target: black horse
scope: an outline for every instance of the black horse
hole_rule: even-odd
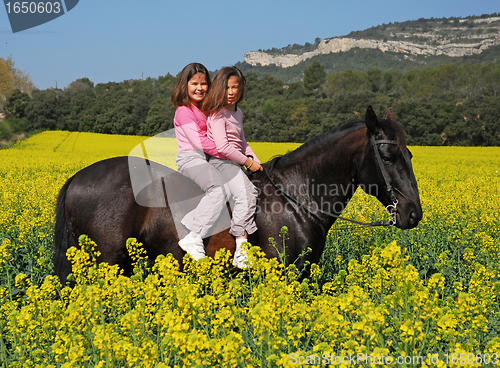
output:
[[[323,251],[328,231],[359,186],[393,211],[393,224],[402,229],[414,228],[422,217],[418,188],[411,164],[411,154],[406,146],[403,130],[396,122],[391,109],[379,120],[370,105],[366,111],[365,120],[346,123],[310,140],[294,151],[266,163],[264,172],[253,173],[252,180],[259,192],[256,220],[259,231],[248,238],[250,242],[261,247],[268,257],[277,257],[277,250],[268,243],[271,236],[278,240],[282,226],[288,226],[288,238],[285,251],[287,263],[296,261],[299,268],[303,268],[307,261],[317,264]],[[78,242],[79,235],[85,234],[95,241],[101,254],[97,261],[120,265],[128,275],[131,271],[131,261],[125,246],[127,238],[137,238],[143,245],[150,259],[155,259],[158,255],[171,253],[181,264],[184,253],[177,243],[186,233],[177,233],[173,218],[183,216],[186,211],[180,213],[178,204],[167,200],[166,191],[170,188],[182,188],[187,193],[202,192],[192,181],[166,167],[152,162],[148,163],[151,172],[158,178],[167,178],[147,185],[134,197],[129,171],[130,157],[119,157],[101,161],[83,169],[70,178],[61,189],[57,202],[55,236],[54,270],[64,284],[72,266],[66,256],[67,249]],[[234,253],[234,240],[225,228],[205,240],[207,255],[212,257],[218,249],[225,248]],[[164,206],[150,207],[138,204],[157,197],[164,198]],[[300,257],[309,246],[312,251]],[[278,251],[282,251],[278,242]]]

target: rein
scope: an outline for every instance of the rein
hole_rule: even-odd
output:
[[[381,220],[368,223],[361,222],[347,218],[322,210],[318,208],[317,211],[328,216],[353,223],[353,224],[370,227],[383,226],[394,226],[396,223],[396,211],[398,202],[396,198],[388,175],[385,169],[377,147],[380,144],[397,144],[397,140],[375,140],[372,135],[370,138],[370,144],[374,149],[377,162],[383,177],[386,189],[389,193],[392,204],[386,206],[386,211],[391,218],[390,221]],[[320,223],[325,233],[327,233],[329,229],[327,229],[322,220],[313,212],[309,206],[303,204],[292,197],[276,184],[269,174],[269,173],[264,166],[262,166],[265,173],[273,186],[277,189],[277,193],[283,196],[301,208]]]

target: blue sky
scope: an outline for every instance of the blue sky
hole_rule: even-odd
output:
[[[74,9],[59,18],[34,28],[16,33],[12,33],[5,7],[0,7],[0,57],[12,56],[17,68],[28,73],[38,88],[45,89],[57,86],[63,88],[76,79],[86,77],[96,83],[155,77],[169,73],[176,75],[186,64],[195,61],[205,64],[209,70],[214,70],[243,60],[245,52],[261,49],[279,48],[292,44],[313,43],[316,37],[325,38],[346,35],[352,31],[361,30],[384,23],[399,22],[421,18],[460,17],[500,12],[500,0],[348,0],[271,1],[253,0],[214,1],[204,0],[179,1],[81,0]]]

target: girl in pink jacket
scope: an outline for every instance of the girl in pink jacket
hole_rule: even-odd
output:
[[[253,172],[262,169],[260,162],[245,139],[243,131],[243,115],[241,110],[237,107],[237,103],[243,99],[246,81],[240,70],[235,67],[224,67],[218,72],[204,101],[202,108],[203,112],[208,115],[207,125],[208,129],[207,134],[208,138],[214,142],[219,154],[228,159],[222,159],[217,154],[210,157],[209,162],[222,174],[233,197],[234,203],[230,232],[236,239],[236,249],[233,261],[233,265],[240,268],[248,267],[248,257],[241,247],[242,243],[247,241],[248,236],[257,230],[254,217],[256,209],[257,190],[242,170],[243,165]]]
[[[202,64],[194,63],[187,65],[182,71],[171,94],[171,100],[176,108],[174,120],[175,131],[178,144],[178,153],[176,160],[179,172],[193,180],[206,194],[195,209],[187,214],[180,222],[191,232],[179,241],[179,246],[196,260],[206,256],[203,239],[208,231],[216,221],[226,204],[227,198],[224,189],[225,180],[219,171],[206,161],[212,156],[224,159],[218,152],[213,141],[207,138],[207,117],[199,109],[200,105],[207,93],[210,83],[210,77],[208,71]]]

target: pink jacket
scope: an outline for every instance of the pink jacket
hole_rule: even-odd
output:
[[[248,155],[253,157],[256,162],[261,163],[251,148],[247,143],[244,136],[243,127],[243,112],[238,107],[237,111],[233,111],[223,108],[217,114],[209,116],[207,122],[208,130],[207,134],[208,138],[214,142],[219,153],[228,159],[242,165],[244,165]]]
[[[174,121],[175,130],[178,146],[178,152],[189,150],[199,150],[215,157],[225,159],[225,157],[218,152],[214,142],[207,138],[207,117],[195,106],[188,107],[186,106],[179,106],[176,110]]]

